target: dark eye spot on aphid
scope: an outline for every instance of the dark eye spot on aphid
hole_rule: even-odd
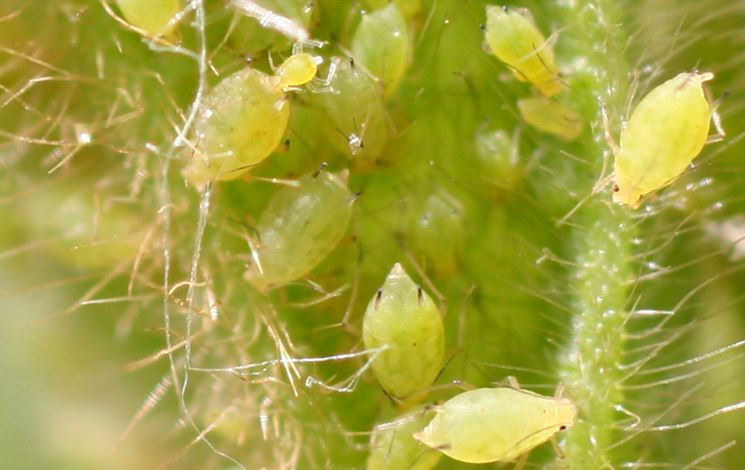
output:
[[[423,300],[423,291],[421,287],[417,287],[417,295],[418,303],[421,304]]]
[[[562,431],[566,430],[567,429],[566,425],[560,425],[559,430]]]
[[[618,185],[616,184],[614,184],[612,190],[614,192],[618,192],[620,189]]]
[[[382,289],[378,289],[376,293],[374,308],[378,308],[379,304],[380,301],[382,297],[383,291]]]
[[[481,31],[485,31],[486,29],[486,25],[484,24],[479,24],[479,28]]]
[[[349,63],[352,68],[356,67],[355,66],[355,61],[353,57],[350,57],[349,59]]]

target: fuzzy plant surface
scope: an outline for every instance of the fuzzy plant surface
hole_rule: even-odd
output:
[[[550,398],[558,391],[571,423],[531,451],[524,468],[611,469],[636,468],[745,469],[745,198],[741,193],[745,179],[745,4],[738,0],[504,0],[510,12],[524,7],[546,40],[532,47],[532,65],[506,64],[486,41],[488,0],[2,0],[0,11],[0,468],[364,469],[461,469],[476,468],[415,440],[445,401],[475,388],[518,386]],[[683,174],[633,208],[612,202],[615,145],[632,112],[646,93],[682,72],[713,73],[705,87],[727,133],[723,140],[707,144]],[[462,436],[545,432],[539,424],[474,420],[462,423]],[[674,131],[684,112],[648,124],[649,143],[674,145],[692,138]],[[549,87],[530,83],[543,66],[557,81]],[[513,447],[499,450],[514,462]],[[536,415],[527,399],[524,416]]]

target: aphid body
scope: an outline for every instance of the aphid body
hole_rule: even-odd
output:
[[[336,174],[320,171],[300,178],[300,187],[283,187],[272,198],[262,214],[256,228],[259,238],[256,243],[254,257],[258,262],[252,265],[247,275],[250,282],[262,289],[272,285],[290,282],[306,274],[319,264],[337,245],[345,233],[351,217],[353,198],[347,187],[346,181],[347,177],[346,173]]]
[[[424,445],[413,437],[413,433],[421,429],[431,417],[431,413],[425,413],[422,409],[400,417],[394,422],[376,426],[371,436],[370,451],[367,462],[367,470],[429,470],[435,467],[442,456],[442,454]]]
[[[374,373],[381,386],[391,395],[403,398],[432,385],[444,364],[444,328],[440,312],[432,300],[406,273],[400,264],[396,264],[387,277],[383,285],[369,303],[363,318],[363,339],[366,350],[376,350],[372,367]]]
[[[177,38],[176,31],[178,23],[175,18],[181,11],[183,7],[183,0],[117,0],[117,4],[124,18],[133,26],[140,29],[143,33],[152,38],[162,38],[172,42]]]
[[[554,96],[563,90],[564,86],[560,80],[560,73],[556,64],[553,50],[526,10],[492,6],[486,6],[487,19],[485,33],[486,42],[491,50],[499,59],[510,67],[515,77],[519,80],[528,82],[535,86],[542,94],[548,97]]]
[[[703,90],[703,83],[714,78],[712,73],[682,73],[658,86],[645,96],[637,106],[620,135],[620,148],[615,156],[615,172],[614,201],[637,209],[643,197],[672,183],[690,164],[701,151],[707,140],[713,110]]]
[[[270,155],[279,146],[288,124],[290,113],[290,104],[285,95],[287,89],[309,82],[316,75],[316,58],[306,53],[299,53],[291,56],[278,67],[276,75],[271,76],[250,67],[237,72],[224,79],[206,95],[194,126],[196,135],[195,152],[183,174],[199,189],[207,180],[227,180],[237,178]]]
[[[483,463],[514,460],[522,454],[552,438],[556,433],[572,426],[575,422],[576,410],[570,399],[543,396],[527,391],[504,387],[500,388],[481,388],[464,392],[452,398],[437,408],[435,416],[421,432],[415,434],[415,438],[457,460],[470,463]]]
[[[405,19],[393,2],[384,8],[365,15],[362,20],[353,38],[351,48],[354,58],[363,65],[382,82],[385,95],[389,96],[397,89],[404,75],[409,58],[410,40]]]
[[[325,113],[328,118],[327,132],[330,142],[346,153],[354,162],[363,167],[369,166],[381,154],[389,136],[389,130],[385,106],[380,88],[373,80],[350,60],[339,57],[332,57],[329,62],[334,72],[330,74],[329,86],[333,92],[313,94],[312,98]]]
[[[569,141],[573,140],[581,134],[583,127],[582,117],[575,111],[562,104],[553,98],[548,98],[541,96],[536,96],[529,98],[518,100],[517,105],[522,118],[529,124],[539,130],[556,136],[564,140]]]

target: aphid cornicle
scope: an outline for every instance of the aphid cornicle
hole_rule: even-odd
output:
[[[351,48],[354,58],[362,64],[381,81],[386,96],[393,94],[397,89],[404,75],[409,58],[410,40],[405,20],[394,2],[384,8],[364,15],[352,41]]]
[[[178,14],[183,8],[183,0],[117,0],[117,4],[124,18],[133,26],[141,30],[143,33],[152,38],[161,38],[171,42],[178,38],[176,31],[178,25],[175,19]]]
[[[564,105],[553,98],[547,98],[543,96],[535,96],[528,98],[522,99],[517,102],[518,109],[522,117],[527,123],[541,131],[554,135],[564,140],[569,141],[573,140],[581,134],[583,127],[582,118],[580,114]]]
[[[505,387],[497,388],[483,388],[467,391],[456,396],[436,408],[436,415],[425,428],[413,436],[427,445],[439,450],[453,459],[470,463],[484,463],[515,460],[519,456],[550,439],[558,432],[573,426],[576,418],[576,408],[569,399],[542,396],[528,391]]]
[[[363,322],[363,341],[366,349],[375,350],[372,368],[379,383],[388,393],[396,397],[403,398],[432,385],[444,364],[444,328],[440,312],[430,297],[418,286],[414,283],[398,262],[387,277],[383,285],[373,297],[365,312]]]
[[[351,217],[353,197],[347,187],[347,172],[336,174],[323,171],[319,171],[299,179],[299,187],[284,187],[275,194],[262,214],[256,228],[258,235],[255,248],[254,259],[258,261],[252,265],[247,273],[248,280],[260,289],[293,281],[305,275],[320,263],[337,245],[345,233]]]
[[[285,94],[285,90],[309,82],[316,74],[317,59],[308,53],[299,53],[291,56],[279,66],[275,75],[271,76],[250,67],[237,72],[224,79],[208,93],[203,102],[195,124],[195,151],[183,173],[195,187],[200,188],[209,180],[228,180],[238,177],[263,160],[279,147],[287,127],[290,114],[290,103]]]
[[[544,96],[551,97],[564,90],[564,86],[560,79],[560,73],[555,61],[553,49],[535,24],[527,11],[523,10],[496,6],[486,6],[486,16],[485,39],[490,49],[499,59],[510,67],[517,80],[531,82]]]
[[[692,73],[680,74],[655,88],[640,101],[620,134],[620,146],[615,156],[615,170],[614,201],[638,208],[643,197],[672,183],[690,164],[701,151],[707,141],[713,109],[703,90],[703,83],[714,78],[712,73]]]

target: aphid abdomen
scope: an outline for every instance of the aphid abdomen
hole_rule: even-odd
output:
[[[182,0],[117,0],[117,3],[125,19],[132,25],[140,29],[148,36],[153,38],[160,37],[173,41],[176,37],[176,29],[178,24],[175,20],[176,15],[183,9]]]
[[[706,142],[709,131],[712,109],[703,91],[702,83],[713,78],[712,74],[683,73],[659,86],[642,99],[621,134],[620,150],[615,159],[616,182],[618,189],[614,196],[615,201],[637,207],[642,197],[669,184],[681,174],[701,151]]]
[[[567,399],[547,397],[511,388],[482,388],[461,393],[441,405],[431,422],[415,437],[427,445],[439,450],[454,459],[471,463],[483,463],[514,460],[522,454],[547,441],[556,433],[573,425],[576,412],[573,404]]]
[[[229,180],[239,176],[271,154],[279,145],[287,127],[290,111],[289,103],[273,78],[256,69],[246,68],[224,79],[206,96],[195,125],[196,151],[184,173],[197,188],[209,180]]]
[[[346,231],[352,212],[352,196],[347,187],[345,174],[340,175],[322,171],[318,173],[302,177],[300,188],[288,187],[280,189],[274,196],[260,218],[257,228],[259,237],[257,251],[260,267],[252,264],[249,274],[249,279],[260,288],[292,281],[305,275],[320,263],[337,245]]]
[[[432,385],[444,364],[444,329],[440,312],[430,297],[412,281],[400,265],[396,264],[387,277],[383,285],[369,303],[364,316],[363,325],[363,339],[366,349],[373,350],[388,348],[379,352],[372,352],[375,356],[372,368],[381,386],[392,395],[403,398]]]
[[[487,18],[485,36],[487,43],[491,50],[499,59],[510,67],[514,75],[518,80],[530,82],[545,96],[551,97],[563,90],[564,86],[560,80],[560,74],[556,64],[553,49],[528,15],[516,9],[508,9],[496,6],[486,6]]]
[[[405,72],[409,57],[409,36],[405,20],[395,3],[391,3],[386,7],[368,14],[364,16],[354,36],[351,47],[355,59],[361,63],[382,82],[384,90],[387,96],[396,91]]]

